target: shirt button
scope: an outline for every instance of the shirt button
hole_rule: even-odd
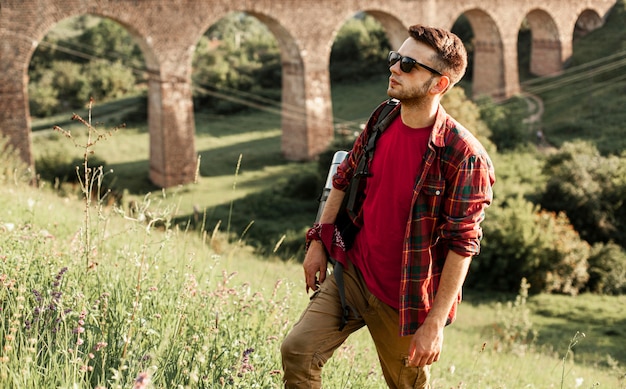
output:
[[[435,194],[438,195],[442,194],[441,193],[441,191],[440,190],[436,190]]]

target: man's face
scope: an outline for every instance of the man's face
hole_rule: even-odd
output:
[[[430,96],[430,90],[438,76],[425,68],[417,64],[411,68],[409,73],[402,70],[400,65],[402,60],[399,60],[389,68],[391,73],[389,79],[387,94],[391,97],[404,102],[417,101],[422,101]],[[407,57],[432,68],[434,67],[430,60],[436,53],[433,48],[409,37],[397,51],[402,57]]]

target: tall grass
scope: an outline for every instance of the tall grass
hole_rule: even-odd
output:
[[[304,292],[300,264],[259,258],[242,240],[230,244],[226,234],[215,228],[211,234],[186,230],[172,223],[182,197],[191,193],[191,188],[174,193],[165,191],[144,195],[132,207],[106,206],[98,196],[93,204],[82,199],[62,198],[46,188],[29,186],[18,180],[4,178],[0,190],[0,378],[2,388],[225,388],[281,388],[280,342],[309,300]],[[513,301],[502,304],[470,294],[460,308],[458,321],[447,329],[442,359],[433,366],[433,389],[466,388],[626,388],[621,365],[614,358],[612,366],[600,361],[580,363],[568,342],[573,334],[563,332],[552,348],[523,336],[535,330],[524,288]],[[359,332],[340,348],[324,369],[325,388],[385,388],[375,351],[366,331]],[[83,171],[83,185],[89,188],[96,177]],[[88,229],[91,240],[81,238]],[[87,266],[84,253],[88,250],[90,259]],[[94,212],[93,217],[85,218],[84,212]],[[598,341],[587,335],[585,342]],[[506,341],[511,347],[498,347]],[[617,298],[609,304],[624,302]]]

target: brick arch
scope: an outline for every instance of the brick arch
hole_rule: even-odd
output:
[[[602,17],[595,10],[591,9],[584,9],[579,15],[575,23],[573,36],[575,40],[602,26],[604,22]]]
[[[504,61],[504,50],[501,32],[493,17],[484,9],[474,8],[463,12],[470,24],[474,33],[474,42],[473,85],[473,96],[487,95],[498,98],[505,97],[506,88],[505,84]]]
[[[365,9],[364,12],[373,17],[381,24],[387,36],[391,47],[395,50],[401,46],[408,36],[407,31],[408,26],[405,26],[403,22],[395,16],[387,12],[379,10],[371,10]]]
[[[558,30],[554,20],[548,12],[542,9],[533,9],[525,16],[530,28],[532,36],[531,47],[530,70],[533,74],[541,76],[552,75],[561,72],[563,61],[561,55],[562,49]]]
[[[306,120],[307,110],[312,108],[307,104],[306,89],[306,80],[301,49],[293,35],[282,25],[280,21],[269,15],[253,11],[247,13],[255,17],[267,26],[277,40],[279,45],[282,69],[281,104],[281,125],[283,129],[281,139],[281,149],[284,156],[288,159],[293,160],[302,159],[303,154],[309,157],[312,149],[315,154],[322,151],[315,148],[311,148],[311,144],[315,143],[315,136],[309,136],[316,132],[309,133]],[[304,138],[307,142],[301,142]]]
[[[551,16],[558,32],[561,63],[570,56],[576,22],[592,20],[587,11],[603,15],[615,4],[615,0],[386,0],[357,0],[342,2],[332,0],[304,1],[282,0],[133,0],[84,1],[80,0],[0,0],[0,130],[20,152],[23,159],[32,164],[26,69],[37,42],[53,24],[67,17],[87,13],[116,20],[138,37],[149,70],[149,90],[148,121],[150,136],[150,179],[158,186],[167,187],[193,182],[196,167],[195,130],[191,84],[191,63],[196,43],[211,21],[232,11],[244,11],[252,14],[267,24],[281,43],[284,100],[297,107],[295,116],[283,106],[283,154],[290,160],[311,160],[326,148],[333,138],[333,125],[328,64],[334,33],[346,19],[363,9],[382,23],[393,46],[402,41],[403,26],[419,23],[450,28],[459,15],[466,13],[475,33],[476,55],[474,61],[474,96],[488,94],[497,98],[508,97],[520,91],[517,64],[517,35],[522,18],[535,9],[541,9]]]
[[[55,8],[45,8],[40,18],[41,22],[32,26],[21,34],[13,42],[17,44],[11,59],[17,66],[7,68],[7,79],[12,80],[9,87],[15,96],[12,107],[17,115],[10,120],[18,127],[29,131],[24,131],[26,136],[22,137],[22,142],[28,141],[28,147],[18,146],[22,158],[31,164],[35,164],[30,145],[30,133],[31,123],[28,96],[28,86],[29,82],[28,71],[29,65],[40,41],[59,23],[70,18],[86,15],[91,15],[116,22],[124,28],[138,45],[142,52],[149,73],[158,68],[156,59],[153,52],[141,34],[129,23],[119,19],[116,15],[105,12],[100,12],[96,9],[89,10],[77,7],[61,6]],[[23,116],[18,113],[25,112]]]

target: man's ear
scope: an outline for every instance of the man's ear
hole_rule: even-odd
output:
[[[451,81],[449,77],[444,75],[439,77],[437,83],[432,86],[431,91],[435,93],[436,94],[442,94],[446,92],[449,88],[451,85]]]

